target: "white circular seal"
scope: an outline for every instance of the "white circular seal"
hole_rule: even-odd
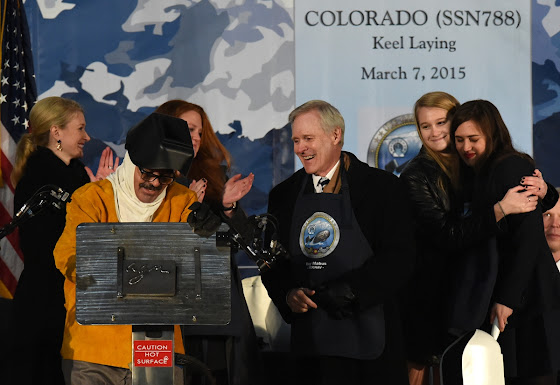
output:
[[[389,152],[393,157],[398,158],[403,158],[405,155],[408,149],[408,145],[406,141],[401,138],[395,138],[389,142],[388,148]]]
[[[303,254],[310,258],[318,259],[323,258],[332,253],[338,244],[340,239],[340,234],[339,227],[335,220],[331,216],[324,212],[317,212],[308,218],[302,226],[300,233],[299,242],[300,248]]]
[[[417,155],[422,145],[422,143],[417,133],[415,122],[414,114],[404,114],[392,118],[376,131],[369,145],[367,159],[367,163],[371,166],[380,168],[393,173],[398,176],[409,161]]]

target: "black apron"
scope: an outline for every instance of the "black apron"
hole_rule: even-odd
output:
[[[352,209],[348,185],[346,179],[343,163],[341,161],[341,194],[320,193],[304,193],[305,187],[312,175],[305,177],[297,198],[294,210],[289,249],[291,256],[292,273],[301,287],[313,288],[334,279],[351,270],[359,268],[373,253],[369,244],[359,226]],[[292,351],[301,354],[345,357],[356,359],[375,359],[383,352],[385,343],[385,327],[384,314],[382,305],[377,305],[349,318],[339,320],[332,318],[321,308],[311,309],[307,313],[296,314],[292,323]]]

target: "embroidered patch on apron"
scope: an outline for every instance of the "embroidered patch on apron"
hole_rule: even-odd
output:
[[[299,242],[302,253],[307,257],[317,259],[324,258],[334,251],[340,240],[340,233],[338,225],[331,216],[324,212],[316,212],[304,222],[300,232]]]

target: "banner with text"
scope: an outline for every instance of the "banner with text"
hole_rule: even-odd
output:
[[[296,76],[296,105],[312,99],[324,99],[340,110],[346,121],[345,148],[370,164],[399,174],[406,162],[416,155],[421,145],[414,128],[413,105],[420,96],[429,91],[444,91],[453,95],[461,102],[476,99],[488,99],[497,106],[510,130],[515,146],[522,151],[532,154],[531,46],[530,2],[523,0],[466,1],[462,0],[434,1],[393,0],[389,1],[351,0],[344,2],[333,0],[306,0],[295,5]]]

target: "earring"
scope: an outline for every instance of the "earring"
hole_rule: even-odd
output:
[[[61,140],[58,140],[57,143],[56,148],[58,151],[62,151],[62,149]]]

